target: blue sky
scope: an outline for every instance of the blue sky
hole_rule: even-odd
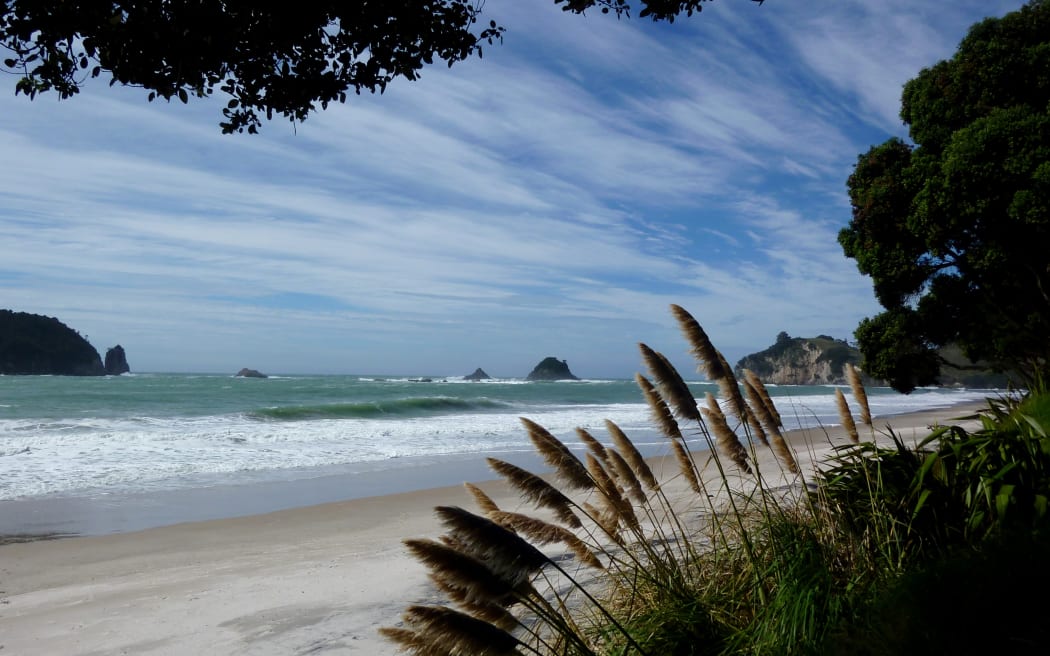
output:
[[[0,307],[55,316],[88,337],[100,352],[120,342],[134,371],[234,372],[245,366],[271,373],[362,373],[463,375],[480,366],[496,377],[524,376],[543,356],[557,356],[582,377],[627,377],[642,368],[635,343],[645,342],[693,371],[667,305],[676,302],[693,313],[730,361],[771,344],[778,332],[850,338],[859,320],[878,311],[868,282],[842,254],[835,235],[851,218],[845,182],[858,155],[891,136],[907,136],[898,116],[900,88],[921,69],[951,55],[971,23],[1019,8],[1022,1],[825,0],[709,3],[701,14],[667,25],[600,15],[572,16],[545,0],[487,0],[484,14],[508,27],[503,45],[486,47],[483,59],[426,69],[418,82],[395,81],[384,95],[354,97],[297,125],[275,119],[254,136],[220,134],[223,100],[150,104],[140,89],[109,88],[100,78],[71,100],[15,98],[13,76],[0,96]]]

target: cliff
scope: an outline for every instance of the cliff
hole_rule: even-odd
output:
[[[844,341],[821,335],[815,338],[792,338],[785,332],[780,332],[774,345],[762,351],[744,357],[736,365],[736,373],[745,368],[754,372],[765,382],[774,384],[797,385],[847,384],[843,366],[848,362],[859,367],[862,358],[860,351]],[[939,354],[944,361],[938,379],[938,385],[950,387],[985,388],[1006,388],[1011,380],[1008,374],[995,371],[985,363],[971,363],[954,345],[940,349]],[[861,375],[865,385],[885,385],[885,381],[877,381]]]
[[[551,357],[547,357],[534,367],[526,379],[532,381],[569,380],[578,380],[578,378],[570,371],[566,361]]]
[[[744,357],[736,364],[736,370],[749,369],[765,382],[780,385],[805,385],[846,384],[845,363],[859,364],[861,357],[859,350],[840,340],[824,335],[813,338],[792,338],[785,332],[780,332],[774,345],[764,350]]]
[[[105,375],[106,371],[98,352],[78,333],[55,318],[8,310],[0,310],[0,374],[17,375]]]

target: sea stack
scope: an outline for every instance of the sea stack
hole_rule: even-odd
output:
[[[130,372],[130,368],[127,362],[125,351],[119,344],[111,348],[107,349],[104,362],[105,371],[107,375],[119,375]]]
[[[476,381],[492,379],[483,369],[479,367],[470,375],[464,376],[464,380]]]
[[[236,375],[236,377],[261,378],[267,378],[268,376],[264,374],[257,370],[246,368],[242,368]]]
[[[579,380],[576,376],[572,374],[565,360],[559,360],[554,357],[547,357],[534,367],[531,373],[527,376],[527,380],[532,381],[573,380]]]

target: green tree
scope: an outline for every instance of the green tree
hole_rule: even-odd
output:
[[[848,183],[853,219],[838,237],[846,255],[856,260],[859,270],[872,278],[875,295],[886,311],[862,322],[856,332],[867,374],[888,380],[900,392],[935,382],[941,362],[936,349],[956,343],[971,361],[986,360],[996,369],[1016,371],[1028,380],[1046,376],[1050,354],[1050,1],[1034,0],[1017,11],[973,25],[953,57],[925,70],[904,86],[901,116],[915,146],[893,138],[861,155]]]
[[[252,0],[5,0],[0,19],[0,47],[9,51],[2,62],[6,71],[17,73],[16,92],[31,97],[54,90],[63,100],[77,94],[84,81],[108,73],[111,84],[143,87],[151,100],[211,96],[217,88],[229,97],[221,126],[224,132],[257,132],[263,114],[269,120],[275,113],[297,122],[333,101],[346,102],[349,92],[382,92],[394,78],[416,79],[424,66],[440,60],[450,65],[482,53],[482,43],[500,40],[505,30],[494,21],[479,21],[484,0],[314,0],[292,3],[263,3]],[[706,0],[641,0],[639,15],[667,21],[699,11]],[[629,0],[553,0],[568,12],[581,13],[592,8],[619,16],[630,16]]]

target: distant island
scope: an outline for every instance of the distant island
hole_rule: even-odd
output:
[[[570,370],[566,361],[558,359],[554,357],[547,357],[537,364],[527,377],[529,381],[575,380],[579,380]]]
[[[738,373],[745,369],[751,370],[764,382],[781,385],[846,385],[845,365],[849,363],[859,368],[862,358],[860,351],[845,340],[823,335],[810,338],[792,337],[786,332],[780,332],[773,345],[766,349],[746,356],[737,362],[735,369]],[[938,383],[943,386],[981,388],[997,388],[1007,386],[1007,376],[978,365],[967,364],[959,349],[948,347],[940,351],[941,356],[949,363],[942,366]],[[886,382],[870,379],[862,374],[863,382],[867,385],[884,386]]]
[[[11,375],[46,375],[99,376],[128,372],[124,350],[119,345],[107,352],[107,360],[111,360],[114,371],[108,372],[97,350],[79,333],[56,318],[4,309],[0,311],[0,374]]]
[[[464,376],[464,380],[474,381],[487,380],[492,379],[483,369],[479,367],[471,374]]]

